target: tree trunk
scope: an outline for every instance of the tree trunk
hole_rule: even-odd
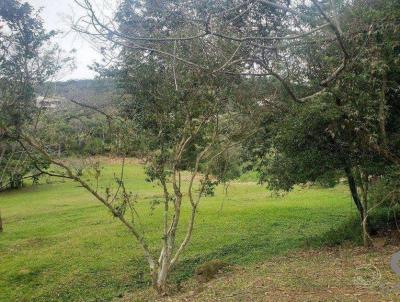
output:
[[[368,224],[367,207],[366,201],[361,201],[357,189],[357,185],[354,176],[350,167],[346,166],[345,170],[348,180],[349,187],[352,195],[352,198],[358,210],[360,217],[362,226],[363,238],[363,242],[365,247],[369,247],[371,244],[368,228]]]
[[[381,141],[385,150],[387,151],[389,150],[389,146],[388,139],[386,131],[386,96],[387,82],[387,78],[386,71],[383,76],[382,85],[381,98],[379,106],[379,121],[380,131]]]
[[[4,232],[3,231],[3,225],[1,213],[1,209],[0,212],[0,233]]]
[[[372,244],[368,229],[368,197],[369,183],[368,176],[367,174],[362,172],[360,168],[358,167],[357,169],[360,186],[362,195],[362,205],[364,213],[364,218],[362,222],[363,232],[363,238],[364,246],[369,248]]]
[[[163,262],[163,263],[159,269],[157,276],[156,286],[157,288],[158,293],[162,295],[166,295],[167,293],[167,280],[169,273],[169,263]]]
[[[357,191],[357,186],[352,172],[350,167],[346,166],[345,170],[348,181],[349,188],[351,192],[352,196],[352,198],[358,210],[361,220],[362,221],[364,221],[364,209],[363,207]]]
[[[368,216],[366,215],[362,223],[363,233],[363,243],[364,247],[370,247],[372,244],[369,234],[368,227]]]
[[[167,294],[167,279],[169,275],[170,267],[170,260],[164,248],[160,258],[160,266],[156,267],[152,274],[152,279],[153,287],[157,292],[158,294],[163,295],[163,296]]]

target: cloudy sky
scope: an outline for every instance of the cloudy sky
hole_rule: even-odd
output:
[[[60,30],[64,33],[57,38],[57,42],[64,51],[69,51],[75,48],[77,52],[75,56],[76,62],[76,69],[71,72],[64,73],[60,76],[60,80],[79,79],[94,78],[94,73],[88,69],[88,65],[91,65],[95,60],[100,61],[101,57],[93,46],[79,35],[70,31],[71,24],[70,17],[73,16],[81,16],[83,12],[72,0],[25,0],[36,8],[44,8],[41,14],[48,30]]]

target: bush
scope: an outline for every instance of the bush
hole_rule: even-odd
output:
[[[384,208],[393,207],[400,204],[400,172],[398,169],[390,167],[385,174],[375,181],[370,191],[370,196],[369,200],[370,204],[370,208]]]
[[[396,206],[385,207],[381,207],[373,210],[369,217],[370,233],[373,235],[380,234],[392,231],[400,228],[400,205],[394,205]]]

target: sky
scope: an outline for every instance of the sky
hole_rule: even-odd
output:
[[[101,56],[97,50],[87,41],[84,38],[70,30],[71,22],[68,17],[82,15],[82,10],[75,4],[73,0],[25,0],[34,7],[43,9],[41,15],[48,30],[59,30],[64,32],[57,37],[56,41],[62,49],[68,52],[75,48],[76,50],[75,59],[76,69],[71,71],[65,72],[59,75],[58,80],[85,79],[92,79],[96,74],[87,67],[93,63],[93,62],[101,60]]]

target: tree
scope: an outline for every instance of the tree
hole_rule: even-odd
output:
[[[219,157],[254,132],[252,123],[245,121],[239,110],[246,106],[250,111],[253,105],[244,99],[236,98],[233,93],[238,84],[235,79],[231,79],[231,84],[227,85],[227,79],[220,79],[196,72],[183,72],[176,67],[175,72],[178,85],[178,90],[171,72],[173,67],[165,62],[149,58],[146,62],[136,61],[121,65],[118,63],[118,79],[124,93],[121,97],[119,114],[114,117],[114,122],[122,128],[132,127],[143,134],[147,138],[146,155],[148,180],[159,184],[164,198],[154,203],[162,205],[162,218],[160,222],[162,227],[161,246],[156,257],[154,252],[155,248],[148,244],[144,233],[135,218],[140,214],[135,207],[134,195],[124,187],[129,180],[124,177],[122,165],[121,175],[116,177],[117,189],[107,188],[103,193],[92,182],[95,178],[87,181],[84,171],[72,169],[66,161],[58,160],[46,147],[46,142],[25,134],[20,141],[26,148],[35,150],[35,154],[43,160],[51,163],[61,169],[40,171],[52,176],[69,178],[77,182],[107,207],[110,212],[128,228],[141,247],[147,260],[154,288],[164,295],[167,291],[167,279],[191,239],[198,209],[201,199],[213,191],[216,179],[211,173],[211,167]],[[181,225],[183,207],[189,207],[190,215],[186,226]],[[124,139],[119,152],[124,153],[125,145],[130,140]],[[185,227],[183,239],[177,236],[178,231]],[[188,171],[189,176],[183,177],[184,171]],[[128,54],[127,58],[132,58],[133,54]]]
[[[278,111],[268,116],[264,122],[264,130],[259,135],[248,142],[248,148],[252,154],[260,173],[260,180],[267,183],[270,189],[290,191],[296,184],[318,183],[324,186],[335,186],[343,177],[347,178],[348,185],[365,231],[365,244],[369,245],[369,239],[367,225],[367,206],[368,200],[363,191],[364,178],[379,172],[380,159],[377,155],[367,149],[361,149],[353,143],[354,133],[341,127],[346,119],[340,108],[330,106],[330,100],[322,98],[304,105],[296,105],[283,111]]]
[[[17,189],[22,187],[24,179],[35,179],[39,177],[41,173],[36,170],[34,165],[27,154],[21,147],[18,143],[10,139],[5,139],[3,138],[0,144],[0,192],[10,189]]]
[[[397,88],[399,83],[398,73],[399,63],[397,59],[399,52],[396,40],[396,25],[399,19],[399,8],[398,3],[388,1],[384,3],[371,3],[366,6],[364,2],[354,2],[351,8],[344,8],[341,15],[342,28],[348,32],[353,28],[359,28],[357,32],[349,34],[346,40],[346,48],[351,60],[335,81],[322,92],[307,102],[289,106],[266,118],[265,131],[259,142],[265,147],[261,153],[261,161],[260,168],[264,179],[273,188],[289,190],[295,184],[319,181],[336,183],[343,174],[347,179],[354,202],[359,212],[363,228],[364,243],[367,247],[370,243],[368,231],[369,199],[369,191],[372,179],[383,177],[398,164],[398,132],[399,126],[398,103],[391,101],[398,96]],[[309,67],[309,74],[315,74],[326,61],[333,62],[340,60],[329,45],[322,50],[317,46],[309,46],[295,50],[296,55],[303,57],[302,61]],[[296,85],[292,91],[308,89],[303,85]]]
[[[372,184],[371,179],[379,178],[389,174],[392,169],[398,170],[400,161],[398,133],[399,125],[399,104],[392,100],[398,98],[399,70],[400,66],[398,58],[400,51],[397,40],[398,35],[397,30],[400,18],[400,7],[397,1],[388,1],[384,2],[371,2],[366,5],[362,2],[356,2],[353,7],[353,11],[344,15],[344,23],[349,29],[354,27],[363,28],[364,32],[353,36],[351,43],[351,49],[357,49],[357,53],[351,63],[351,70],[346,70],[331,91],[336,106],[342,107],[346,119],[341,126],[352,134],[353,139],[348,141],[356,145],[352,148],[360,154],[370,154],[367,158],[353,161],[353,171],[361,197],[363,208],[363,226],[364,234],[368,233],[369,197],[369,190]],[[367,240],[364,235],[364,243],[368,244]]]
[[[215,185],[216,175],[211,174],[212,165],[220,156],[240,141],[241,137],[248,135],[250,127],[240,127],[236,101],[230,94],[229,89],[234,89],[234,85],[226,85],[225,79],[220,79],[195,72],[183,73],[178,70],[176,74],[178,79],[178,89],[175,88],[172,72],[172,68],[160,60],[155,62],[151,58],[149,63],[145,63],[135,67],[135,72],[128,72],[124,73],[125,94],[122,106],[123,110],[146,135],[148,142],[148,150],[146,158],[148,162],[147,173],[149,181],[157,181],[161,186],[164,193],[163,205],[164,221],[164,230],[162,246],[158,262],[153,270],[152,274],[158,273],[153,278],[154,284],[158,291],[162,292],[166,290],[166,278],[191,238],[198,206],[202,197],[211,193]],[[184,239],[178,244],[176,233],[180,227],[181,209],[185,200],[183,191],[187,189],[187,196],[191,211],[189,222]],[[185,181],[181,174],[185,171],[190,171],[189,181]],[[170,181],[172,188],[168,185]]]
[[[151,1],[122,1],[120,16],[137,16],[129,23],[119,26],[118,21],[107,18],[95,10],[90,0],[76,0],[78,4],[86,10],[86,15],[73,27],[78,31],[95,36],[104,43],[111,43],[118,47],[156,54],[172,61],[178,61],[190,68],[207,71],[213,74],[239,74],[243,76],[254,76],[275,79],[286,92],[286,98],[279,98],[279,102],[305,103],[321,95],[333,95],[344,82],[347,76],[354,74],[363,58],[377,58],[381,43],[376,39],[378,30],[382,33],[378,35],[391,43],[382,53],[386,55],[391,46],[396,48],[395,28],[398,21],[398,5],[396,1],[387,1],[383,2],[363,0],[338,2],[325,0],[301,1],[252,1],[240,0],[229,3],[222,1],[167,1],[162,3]],[[364,146],[397,165],[400,161],[399,156],[392,150],[369,140],[364,140]],[[188,53],[181,52],[183,48],[193,44],[213,50],[203,52],[202,57],[207,59],[200,62]],[[384,21],[390,32],[384,35],[378,23],[384,19],[383,12],[390,17]],[[176,33],[169,27],[178,25],[188,30]],[[273,92],[266,90],[265,97],[277,101]],[[225,60],[212,60],[223,56]],[[391,53],[392,61],[397,57]],[[134,12],[146,11],[141,15]]]
[[[293,101],[300,102],[309,98],[305,92],[301,98],[292,88],[295,79],[301,79],[303,83],[308,82],[308,88],[317,94],[321,92],[320,83],[328,84],[337,78],[348,62],[348,55],[343,42],[344,37],[337,19],[336,7],[326,2],[310,1],[298,1],[294,3],[286,1],[251,1],[241,0],[230,3],[223,1],[167,1],[162,3],[151,1],[123,1],[120,7],[119,16],[137,16],[130,22],[121,27],[116,19],[111,20],[96,10],[90,0],[77,0],[76,3],[86,10],[86,14],[73,26],[77,31],[94,36],[104,43],[112,43],[117,46],[139,51],[155,53],[167,59],[181,62],[189,67],[208,71],[214,74],[224,73],[251,76],[272,77],[279,81]],[[332,62],[328,62],[320,67],[318,79],[308,75],[300,57],[292,50],[299,46],[316,44],[320,46],[325,44],[335,45],[335,55],[343,58],[343,63],[332,72]],[[207,60],[196,61],[195,57],[174,48],[173,44],[188,45],[196,42],[198,46],[207,45],[213,51],[204,51],[203,56],[215,59],[221,52],[225,54],[223,59],[210,66]],[[170,27],[180,25],[185,31],[175,33]],[[141,15],[136,12],[147,12]],[[226,43],[232,47],[226,48]],[[329,17],[330,12],[333,16]]]
[[[167,279],[190,241],[192,236],[199,204],[202,198],[212,192],[217,180],[215,175],[211,175],[211,167],[220,156],[239,144],[244,138],[252,134],[258,112],[256,103],[240,96],[240,77],[234,76],[218,77],[200,70],[187,69],[177,60],[166,60],[157,54],[146,51],[137,51],[129,47],[111,45],[111,49],[102,48],[105,56],[116,52],[111,69],[103,70],[106,75],[118,80],[119,89],[123,92],[119,99],[119,111],[110,114],[92,105],[74,102],[82,107],[87,107],[106,117],[115,134],[112,138],[119,154],[126,155],[136,134],[146,138],[145,155],[148,180],[159,184],[163,195],[163,200],[153,202],[162,204],[161,236],[161,246],[155,255],[156,248],[149,246],[145,234],[136,220],[138,214],[135,205],[135,195],[127,190],[123,162],[120,175],[115,177],[116,187],[103,190],[97,185],[101,172],[99,165],[94,165],[90,175],[81,167],[76,168],[67,161],[60,159],[52,146],[57,138],[61,138],[62,128],[53,128],[54,133],[50,136],[37,134],[36,128],[21,127],[18,132],[18,142],[35,162],[51,164],[51,169],[45,169],[37,165],[37,170],[50,176],[71,179],[89,192],[111,212],[113,216],[124,224],[142,249],[149,266],[150,275],[154,288],[161,293],[167,293]],[[191,28],[181,28],[178,17],[173,19],[166,18],[160,23],[153,24],[151,19],[161,11],[157,6],[143,15],[137,11],[125,10],[122,5],[115,17],[121,28],[133,29],[125,26],[141,18],[142,26],[134,29],[142,34],[167,28],[173,33],[190,32]],[[187,45],[179,45],[176,43],[165,46],[189,54],[201,64],[215,65],[223,60],[222,53],[214,58],[205,54],[215,50],[200,44]],[[184,207],[190,208],[187,226],[181,223]],[[254,112],[254,119],[248,119],[249,114],[244,112]],[[188,170],[189,178],[181,177]],[[231,48],[230,43],[224,43],[224,47]],[[38,126],[46,119],[42,117],[39,121]],[[177,235],[183,232],[183,238]]]
[[[218,179],[222,180],[223,174],[212,173],[219,158],[252,132],[253,122],[242,123],[249,116],[244,114],[244,109],[253,110],[257,107],[253,101],[237,97],[235,93],[240,87],[240,79],[236,76],[217,77],[201,70],[188,69],[176,60],[167,60],[156,52],[139,51],[123,44],[114,71],[120,86],[124,92],[120,105],[122,118],[133,122],[138,133],[142,133],[147,141],[147,151],[145,157],[148,163],[147,170],[148,180],[159,183],[164,194],[163,207],[163,240],[158,261],[148,259],[154,287],[161,293],[166,291],[167,277],[191,239],[198,207],[202,197],[212,193]],[[182,28],[180,12],[171,12],[172,18],[161,16],[164,5],[157,6],[150,2],[138,3],[128,8],[128,2],[124,2],[116,15],[119,28],[126,34],[146,35],[168,30],[171,34],[177,35],[191,32],[191,26]],[[174,47],[172,51],[191,55],[196,64],[216,65],[221,59],[217,53],[212,58],[206,54],[213,50],[205,48],[195,42],[190,45],[179,45],[177,41],[165,48]],[[185,236],[179,244],[176,236],[177,232],[180,227],[181,209],[185,199],[183,192],[186,188],[191,212]],[[181,174],[185,171],[190,171],[189,181],[185,181]],[[140,14],[141,9],[146,10],[146,14]],[[225,47],[232,47],[225,42]],[[159,19],[155,24],[153,19]],[[133,28],[133,24],[139,25]]]
[[[57,46],[50,42],[56,33],[52,31],[48,32],[44,29],[43,22],[39,16],[39,12],[34,10],[31,5],[15,0],[3,0],[0,4],[0,169],[0,191],[10,188],[18,188],[22,186],[24,178],[30,178],[34,180],[41,174],[40,170],[47,168],[47,163],[30,156],[18,142],[24,129],[29,128],[35,130],[36,120],[33,118],[38,116],[42,110],[37,104],[37,96],[36,92],[39,86],[50,79],[60,70],[62,65],[68,65],[70,58],[62,58],[61,53]],[[1,217],[0,216],[0,231],[4,230]]]
[[[37,121],[33,119],[44,109],[37,105],[37,88],[51,78],[60,70],[62,64],[69,63],[69,58],[61,59],[61,53],[57,46],[51,43],[51,39],[55,36],[55,32],[48,32],[44,29],[43,22],[36,11],[29,4],[14,0],[3,0],[0,5],[0,140],[0,165],[1,169],[0,190],[22,186],[24,177],[28,174],[34,175],[38,174],[34,167],[35,165],[29,157],[17,142],[18,137],[25,127],[35,127]]]
[[[0,233],[4,232],[3,231],[3,224],[2,220],[1,211],[0,212]]]
[[[151,1],[126,1],[122,4],[124,16],[137,16],[122,27],[98,15],[89,0],[78,1],[87,12],[85,24],[92,24],[91,28],[75,25],[76,29],[87,34],[94,34],[102,40],[110,42],[121,47],[157,55],[166,59],[184,64],[189,68],[206,71],[212,74],[236,74],[246,77],[251,76],[264,77],[275,89],[266,89],[265,96],[273,107],[287,107],[291,110],[298,110],[295,104],[299,104],[305,112],[316,103],[327,106],[328,112],[337,112],[338,116],[329,122],[328,129],[315,129],[317,148],[328,139],[333,140],[334,152],[328,152],[327,161],[333,155],[334,162],[323,164],[336,169],[336,155],[340,157],[341,166],[349,181],[349,187],[363,223],[365,244],[368,245],[367,225],[368,211],[368,191],[370,175],[384,173],[379,167],[390,164],[398,166],[400,162],[395,134],[392,141],[388,139],[389,121],[397,124],[396,110],[391,117],[387,109],[389,104],[394,108],[398,106],[388,101],[396,94],[398,67],[397,31],[399,15],[398,1],[346,1],[342,2],[328,1],[237,1],[229,4],[223,1],[199,1],[195,2],[173,1],[162,3]],[[202,52],[201,61],[183,49],[194,45],[211,48],[213,52]],[[190,30],[178,33],[172,29],[177,24]],[[135,12],[146,11],[144,19]],[[325,122],[332,117],[328,116],[321,119]],[[315,151],[313,155],[321,155],[320,151]]]

